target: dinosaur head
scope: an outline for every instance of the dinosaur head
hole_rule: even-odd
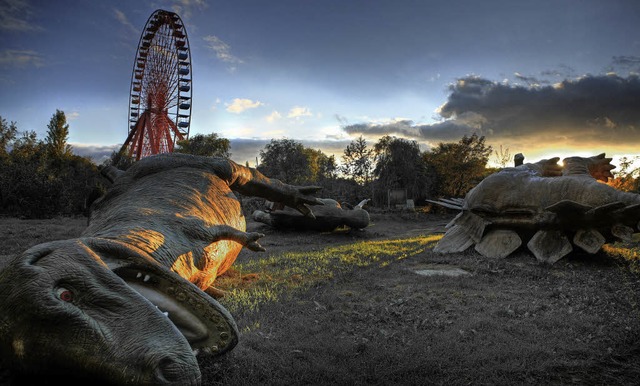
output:
[[[69,373],[107,381],[116,384],[177,385],[200,385],[201,376],[196,357],[196,352],[222,353],[232,348],[237,343],[237,329],[232,318],[220,304],[193,285],[161,266],[144,253],[107,240],[75,239],[37,245],[10,261],[0,272],[0,354],[16,368],[30,373],[59,374]]]

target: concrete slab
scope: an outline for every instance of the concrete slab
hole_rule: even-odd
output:
[[[471,273],[460,268],[456,267],[437,267],[439,268],[422,269],[413,271],[417,274],[423,276],[444,276],[455,277],[472,275]]]

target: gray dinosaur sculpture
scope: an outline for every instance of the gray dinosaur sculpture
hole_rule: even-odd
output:
[[[254,169],[241,166],[227,159],[189,156],[182,154],[165,154],[142,159],[125,172],[114,169],[106,170],[106,176],[114,182],[109,192],[93,204],[88,226],[79,238],[36,245],[6,263],[0,271],[0,351],[3,360],[20,371],[48,374],[70,373],[103,379],[115,384],[156,385],[197,385],[201,383],[201,375],[196,357],[197,352],[221,354],[233,348],[238,340],[238,330],[232,317],[224,307],[208,294],[216,278],[232,265],[242,247],[263,252],[258,240],[263,234],[247,232],[239,201],[231,190],[250,196],[257,196],[295,208],[306,216],[314,218],[309,205],[322,205],[312,194],[320,188],[292,186],[266,177]]]
[[[369,198],[362,201],[352,209],[345,209],[336,200],[325,198],[320,198],[324,205],[314,208],[314,218],[304,216],[299,212],[280,204],[281,205],[273,205],[272,210],[267,211],[257,210],[252,213],[253,220],[264,223],[278,229],[312,230],[325,232],[329,232],[334,230],[341,226],[347,226],[354,229],[361,229],[365,228],[369,225],[370,219],[369,213],[363,207],[369,202]]]
[[[477,252],[487,257],[502,258],[508,256],[525,243],[528,248],[541,263],[553,264],[571,252],[574,245],[589,253],[597,253],[605,243],[617,240],[630,240],[640,227],[640,195],[620,191],[604,183],[613,176],[611,170],[615,168],[603,153],[593,157],[571,157],[563,159],[563,166],[557,164],[559,157],[532,163],[522,163],[524,157],[520,154],[516,156],[516,166],[490,175],[468,192],[464,199],[444,199],[431,201],[440,205],[459,210],[460,214],[447,225],[447,231],[433,250],[442,253],[452,253],[461,252],[474,245]]]

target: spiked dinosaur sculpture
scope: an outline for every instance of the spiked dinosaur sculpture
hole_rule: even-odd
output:
[[[370,221],[370,217],[368,212],[363,207],[368,203],[369,198],[362,201],[352,209],[343,208],[338,202],[332,199],[324,198],[320,198],[324,205],[314,208],[314,218],[312,219],[294,210],[283,205],[274,205],[272,210],[267,211],[257,210],[252,213],[253,220],[264,223],[278,229],[314,230],[324,232],[330,232],[342,226],[347,226],[353,229],[362,229],[367,227]]]
[[[213,298],[207,294],[215,279],[232,265],[242,247],[263,252],[258,240],[263,234],[247,232],[239,201],[231,190],[250,196],[257,196],[295,208],[306,216],[314,217],[308,206],[323,203],[312,196],[319,188],[287,185],[223,158],[198,157],[181,154],[164,154],[141,159],[125,172],[111,169],[105,174],[115,182],[106,195],[94,203],[88,226],[79,238],[45,243],[33,247],[8,262],[0,271],[0,355],[14,368],[29,372],[70,373],[103,379],[115,384],[156,385],[200,385],[201,375],[195,355],[197,351],[221,354],[233,348],[238,340],[238,331],[232,316]]]
[[[500,258],[510,255],[524,243],[540,262],[553,264],[573,250],[572,244],[589,253],[595,253],[606,243],[619,239],[628,240],[640,227],[640,195],[620,191],[604,183],[612,176],[611,171],[614,167],[604,153],[593,157],[570,157],[563,160],[564,168],[557,164],[559,158],[524,164],[522,155],[516,157],[516,167],[508,168],[487,177],[469,192],[464,199],[444,199],[431,202],[462,211],[447,226],[447,231],[433,251],[444,253],[461,252],[474,245],[476,251],[485,256]]]

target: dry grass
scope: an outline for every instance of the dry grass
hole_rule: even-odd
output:
[[[443,256],[430,252],[436,237],[425,233],[421,236],[378,241],[358,241],[309,251],[294,247],[294,251],[275,252],[262,258],[255,256],[237,265],[240,274],[220,282],[233,294],[222,301],[234,314],[242,331],[241,344],[224,358],[200,358],[206,384],[232,385],[258,384],[441,385],[450,384],[499,385],[527,384],[634,385],[640,378],[640,276],[631,270],[637,249],[621,246],[609,246],[625,253],[615,255],[610,248],[594,256],[576,253],[551,267],[539,265],[525,252],[505,260],[488,260],[471,253]],[[474,275],[459,278],[418,276],[415,270],[438,266],[461,267]],[[269,296],[261,296],[260,289],[270,280]],[[248,296],[254,302],[238,301],[235,295]],[[297,245],[294,234],[283,235]],[[248,271],[254,280],[241,280]]]
[[[199,356],[204,385],[512,385],[517,384],[544,385],[636,385],[640,376],[640,286],[637,245],[612,245],[596,255],[574,254],[549,267],[538,265],[532,256],[524,252],[503,260],[484,259],[473,253],[437,255],[430,250],[439,236],[433,229],[431,215],[412,217],[379,216],[365,232],[345,231],[321,234],[309,232],[279,232],[260,227],[267,253],[241,252],[232,274],[220,278],[217,285],[230,293],[220,301],[232,312],[242,333],[237,347],[222,358]],[[38,242],[76,236],[84,228],[84,222],[70,219],[68,230],[62,218],[43,223],[1,219],[2,243],[10,246],[4,254],[16,253]],[[458,266],[472,274],[464,277],[426,277],[416,274],[417,269]]]
[[[50,241],[67,239],[77,237],[86,227],[87,223],[87,219],[83,217],[70,218],[64,217],[43,220],[37,219],[0,218],[0,243],[3,247],[0,255],[8,255],[21,253],[30,247],[34,245]]]

